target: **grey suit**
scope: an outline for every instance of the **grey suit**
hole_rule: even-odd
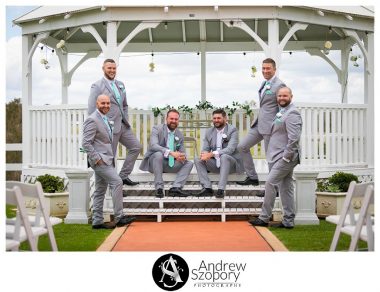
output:
[[[115,79],[116,86],[120,94],[122,101],[120,107],[112,89],[107,81],[103,78],[92,84],[88,104],[88,113],[89,115],[95,111],[96,107],[96,101],[99,95],[104,94],[108,95],[110,97],[111,107],[107,115],[110,121],[114,122],[112,147],[115,158],[116,156],[117,146],[119,142],[128,149],[128,154],[126,157],[119,175],[123,179],[127,178],[132,171],[136,160],[142,148],[142,146],[136,138],[128,122],[128,106],[126,96],[125,85],[121,82]]]
[[[95,173],[95,191],[93,195],[93,204],[92,225],[103,224],[103,206],[105,194],[109,184],[111,190],[114,209],[115,221],[117,222],[123,215],[122,188],[123,184],[114,167],[114,157],[112,147],[112,136],[110,136],[108,128],[98,111],[95,111],[86,119],[84,123],[82,147],[87,154],[87,158],[90,165],[93,169]],[[104,162],[100,165],[96,163],[100,160]]]
[[[140,166],[140,170],[147,171],[154,173],[155,181],[155,189],[163,189],[164,185],[162,173],[177,173],[176,178],[172,186],[175,187],[182,188],[185,183],[191,171],[193,164],[191,161],[180,162],[176,160],[173,167],[169,167],[168,162],[168,158],[163,157],[168,148],[167,149],[168,134],[168,128],[166,124],[162,124],[153,127],[150,139],[150,143],[148,151],[145,154]],[[175,131],[175,149],[180,152],[185,153],[184,142],[184,136],[177,128]]]
[[[264,88],[266,81],[262,82],[259,92],[260,107],[258,116],[251,126],[246,137],[244,137],[237,147],[242,157],[246,174],[252,179],[258,179],[258,177],[253,161],[250,151],[250,148],[257,144],[264,139],[265,152],[267,153],[267,151],[271,129],[272,121],[278,110],[276,94],[277,90],[285,85],[280,79],[275,76],[270,83],[270,89]],[[262,91],[264,92],[262,96]]]
[[[222,142],[222,149],[218,151],[220,159],[220,168],[217,167],[215,158],[212,158],[207,161],[203,161],[196,157],[194,162],[196,167],[200,182],[204,188],[211,188],[212,186],[209,178],[207,172],[220,173],[220,177],[218,185],[218,189],[225,190],[228,178],[228,174],[237,172],[238,173],[243,172],[243,163],[241,157],[236,148],[238,143],[238,131],[233,125],[226,124],[224,131],[227,137]],[[213,127],[207,129],[203,142],[203,147],[202,151],[206,152],[215,151],[217,150],[217,128]]]
[[[291,104],[286,107],[284,112],[280,118],[274,120],[272,123],[271,133],[268,147],[267,158],[270,171],[265,186],[265,195],[261,213],[259,218],[265,222],[268,222],[272,214],[276,193],[275,186],[278,186],[284,213],[282,223],[286,226],[293,226],[295,214],[294,207],[294,186],[292,177],[294,168],[300,161],[300,147],[299,142],[302,129],[302,119],[300,114],[295,105]]]

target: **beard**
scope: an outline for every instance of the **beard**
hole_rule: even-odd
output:
[[[291,100],[287,100],[289,101],[280,101],[278,104],[282,107],[287,107],[291,102]]]
[[[217,123],[213,123],[213,124],[215,128],[220,129],[224,127],[225,125],[225,123],[219,122],[215,122]]]
[[[176,129],[178,125],[175,123],[169,123],[168,122],[167,127],[172,131]]]

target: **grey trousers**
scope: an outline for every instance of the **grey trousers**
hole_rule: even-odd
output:
[[[131,128],[127,128],[122,122],[120,133],[113,133],[112,149],[115,157],[119,156],[116,154],[117,146],[119,142],[127,148],[128,152],[122,167],[119,174],[122,179],[127,178],[132,171],[136,160],[142,148],[142,146],[135,136]]]
[[[123,201],[122,189],[123,185],[122,180],[117,173],[115,167],[112,165],[108,165],[105,164],[101,165],[97,165],[93,167],[95,174],[95,191],[93,195],[92,225],[103,224],[103,206],[105,195],[108,185],[109,185],[112,196],[115,220],[117,223],[123,215]]]
[[[164,188],[164,183],[162,173],[177,173],[176,178],[172,185],[174,187],[182,188],[186,182],[189,175],[193,167],[193,162],[187,160],[183,163],[176,160],[173,167],[169,167],[168,163],[168,159],[164,158],[164,155],[160,152],[156,152],[149,157],[149,172],[153,173],[154,177],[155,189]]]
[[[204,188],[212,188],[212,185],[208,175],[207,171],[214,173],[220,173],[220,176],[218,184],[218,189],[226,190],[225,189],[228,179],[228,174],[236,172],[236,160],[231,156],[226,154],[222,154],[220,158],[220,169],[216,165],[216,159],[213,158],[206,161],[203,161],[196,157],[194,161],[197,171],[200,182]]]
[[[280,159],[274,163],[270,163],[269,166],[270,171],[265,186],[265,195],[261,213],[259,218],[265,222],[269,222],[273,209],[276,196],[276,186],[278,187],[281,201],[283,208],[283,218],[282,223],[286,226],[294,226],[295,211],[294,200],[294,192],[293,171],[298,162],[297,160],[289,162],[289,163],[283,160],[284,159]]]
[[[243,138],[241,142],[238,144],[237,148],[240,153],[242,158],[245,171],[247,176],[252,179],[258,179],[258,177],[250,150],[250,148],[257,144],[264,139],[265,152],[267,152],[267,148],[269,143],[270,135],[264,135],[260,134],[258,130],[257,124],[255,127],[249,129],[247,136]]]

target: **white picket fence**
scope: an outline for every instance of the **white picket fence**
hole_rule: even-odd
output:
[[[301,139],[302,151],[301,166],[321,168],[350,166],[359,167],[367,165],[365,152],[366,148],[366,105],[338,104],[320,104],[298,103],[297,106],[301,113],[303,121],[303,130]],[[85,154],[79,151],[82,139],[83,123],[87,116],[87,105],[64,105],[52,106],[36,106],[30,107],[30,140],[27,146],[30,152],[30,160],[27,164],[33,167],[70,168],[86,168],[87,164]],[[194,141],[189,143],[187,150],[190,157],[196,155],[194,148],[201,149],[203,131],[208,126],[203,123],[201,127],[197,128],[198,121],[211,120],[211,111],[196,111],[191,114],[182,114],[180,128],[185,132],[185,136],[190,136]],[[143,147],[140,158],[148,149],[151,126],[165,121],[163,116],[154,117],[151,110],[129,110],[129,120]],[[230,122],[238,128],[240,139],[246,135],[249,126],[257,113],[258,109],[254,109],[252,117],[246,116],[245,111],[237,110],[232,116]],[[265,155],[263,151],[264,147],[260,144],[253,148],[252,153],[255,159],[264,159]],[[119,157],[125,157],[127,151],[120,146]]]

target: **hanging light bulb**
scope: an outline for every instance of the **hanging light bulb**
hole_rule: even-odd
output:
[[[166,31],[168,28],[168,22],[164,22],[164,27]]]
[[[332,47],[332,43],[330,41],[326,41],[324,45],[324,50],[323,50],[325,55],[328,55],[330,51],[330,50]]]
[[[151,63],[149,63],[149,69],[150,67],[149,71],[151,72],[154,72],[155,68],[155,65],[153,60],[154,54],[155,53],[151,53],[152,59]]]
[[[255,74],[257,73],[257,70],[256,66],[252,65],[254,66],[251,66],[251,77],[254,78],[255,78]]]

